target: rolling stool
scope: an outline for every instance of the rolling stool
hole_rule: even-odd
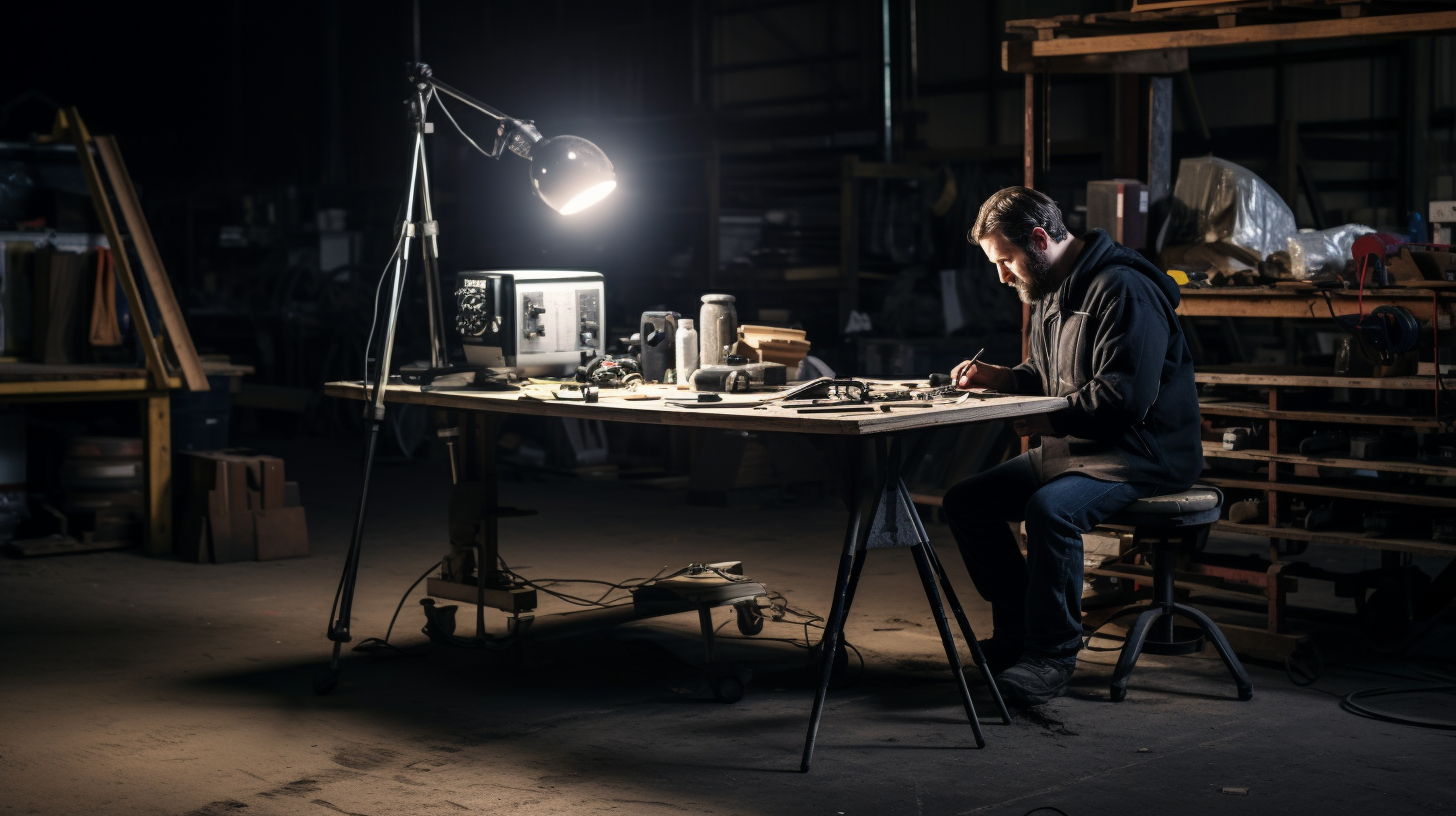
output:
[[[1128,633],[1113,674],[1110,691],[1112,702],[1125,700],[1128,680],[1138,658],[1143,652],[1162,655],[1183,655],[1201,651],[1207,638],[1212,641],[1237,685],[1239,701],[1252,699],[1253,691],[1251,681],[1218,626],[1201,611],[1175,601],[1174,572],[1179,549],[1193,546],[1205,539],[1211,524],[1218,519],[1223,496],[1216,487],[1195,486],[1188,491],[1139,499],[1102,523],[1112,525],[1132,526],[1134,547],[1145,542],[1152,544],[1154,577],[1152,601],[1131,606],[1119,611],[1114,618],[1140,612]],[[1191,619],[1198,627],[1174,626],[1174,614]]]

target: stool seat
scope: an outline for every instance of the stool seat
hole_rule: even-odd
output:
[[[1211,524],[1218,519],[1223,497],[1221,491],[1213,487],[1196,486],[1186,491],[1138,499],[1105,521],[1105,523],[1135,526],[1158,526],[1191,527]]]
[[[1215,509],[1220,506],[1221,498],[1220,492],[1212,488],[1196,486],[1189,490],[1179,493],[1154,496],[1137,500],[1127,507],[1126,511],[1140,514],[1181,515]]]

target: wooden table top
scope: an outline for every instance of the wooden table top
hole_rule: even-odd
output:
[[[517,391],[421,391],[418,386],[390,384],[385,401],[459,410],[482,410],[516,414],[733,430],[862,436],[1047,413],[1067,406],[1065,398],[1009,395],[974,395],[961,404],[937,403],[928,405],[909,402],[872,403],[864,410],[806,414],[771,402],[755,406],[771,393],[724,394],[712,407],[682,407],[664,400],[668,398],[690,398],[696,393],[669,385],[643,385],[634,390],[601,389],[598,403],[555,399],[547,386]],[[363,384],[356,382],[330,382],[324,387],[327,396],[361,400],[368,398]],[[891,386],[905,381],[869,381]]]

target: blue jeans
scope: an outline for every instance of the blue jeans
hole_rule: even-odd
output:
[[[1070,473],[1040,484],[1027,454],[1022,455],[956,484],[945,494],[943,509],[973,581],[981,596],[991,604],[995,639],[1024,644],[1025,655],[1043,658],[1073,668],[1081,643],[1080,605],[1083,588],[1083,545],[1081,534],[1137,499],[1161,493],[1156,485],[1106,482]],[[1027,554],[1024,558],[1007,522],[1026,521]]]

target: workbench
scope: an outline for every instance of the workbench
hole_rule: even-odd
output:
[[[173,549],[171,430],[170,392],[183,388],[182,377],[169,376],[167,389],[156,388],[146,368],[134,367],[70,364],[62,365],[13,362],[0,364],[0,404],[78,402],[137,401],[141,411],[141,433],[144,449],[145,494],[144,549],[151,556],[171,556]],[[238,376],[250,372],[251,368],[219,363],[204,362],[201,369],[208,375]]]
[[[471,497],[483,503],[481,537],[494,544],[497,497],[495,467],[496,436],[502,417],[510,414],[637,423],[764,433],[800,433],[835,437],[845,443],[849,517],[831,608],[823,635],[823,670],[811,717],[801,768],[807,772],[845,619],[868,549],[900,547],[911,548],[978,746],[984,742],[937,588],[944,593],[979,666],[984,667],[974,635],[917,515],[900,473],[905,458],[903,438],[912,432],[949,425],[1002,420],[1059,410],[1067,404],[1063,397],[975,394],[960,403],[888,402],[846,407],[841,411],[804,413],[795,408],[762,402],[766,393],[727,394],[709,407],[683,407],[667,401],[697,396],[674,386],[644,385],[632,390],[602,389],[598,403],[553,398],[548,388],[524,391],[451,391],[390,384],[385,393],[386,402],[415,404],[459,412],[456,484],[473,483]],[[358,382],[337,382],[326,384],[325,395],[363,401],[371,398],[372,390]],[[347,563],[340,593],[352,597]],[[1003,719],[1010,720],[992,685]],[[347,610],[341,617],[347,639]],[[359,510],[363,517],[367,494]]]

